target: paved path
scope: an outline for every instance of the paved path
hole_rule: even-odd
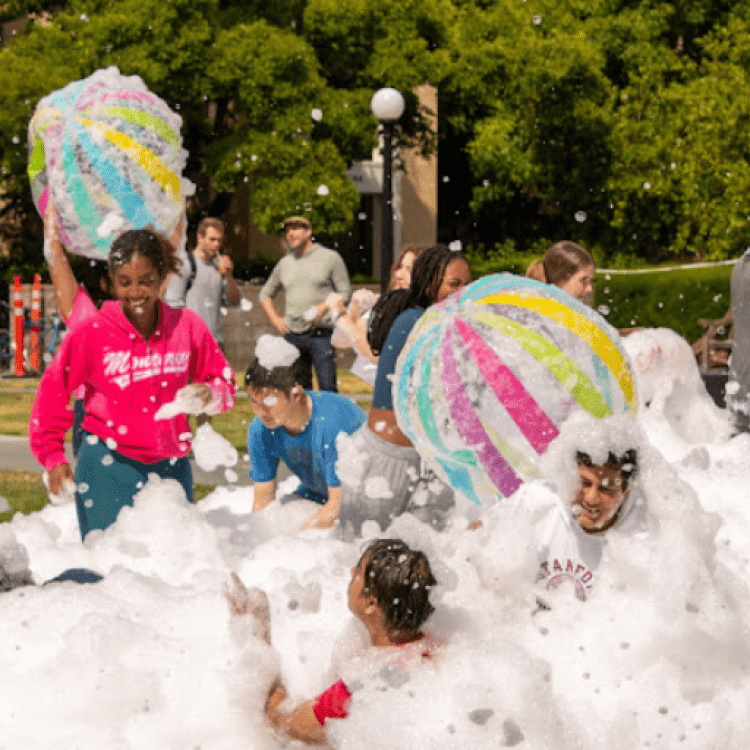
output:
[[[38,463],[29,449],[28,438],[23,437],[0,435],[0,469],[32,472],[42,474],[42,468]],[[194,483],[212,486],[228,484],[223,467],[213,472],[204,472],[191,460],[193,471]],[[239,464],[231,469],[237,474],[237,479],[234,483],[238,485],[247,485],[251,484],[248,474],[249,470],[248,463],[240,459]],[[74,465],[71,444],[66,442],[66,453],[70,462]],[[282,465],[279,475],[280,480],[289,475],[284,471],[286,467]]]

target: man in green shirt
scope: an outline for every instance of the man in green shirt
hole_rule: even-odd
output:
[[[261,305],[274,328],[300,351],[298,379],[304,389],[312,390],[312,366],[314,365],[321,391],[337,392],[335,351],[331,343],[334,322],[328,299],[334,293],[341,295],[346,303],[351,291],[349,276],[343,260],[338,253],[313,242],[311,222],[304,217],[292,215],[283,222],[284,236],[290,252],[277,263],[260,293]],[[272,297],[282,287],[285,294],[285,310],[282,317],[275,308]]]

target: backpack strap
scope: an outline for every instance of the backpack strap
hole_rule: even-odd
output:
[[[189,291],[193,284],[195,280],[197,272],[196,260],[192,251],[188,251],[187,254],[191,270],[187,282],[185,293]]]

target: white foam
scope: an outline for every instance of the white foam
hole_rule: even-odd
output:
[[[300,353],[298,349],[281,337],[268,334],[261,335],[256,344],[255,354],[261,366],[268,370],[278,367],[287,367],[293,365],[299,357]]]
[[[349,719],[330,722],[333,747],[470,748],[683,748],[744,747],[750,728],[750,640],[744,624],[750,620],[750,488],[750,436],[690,443],[687,450],[663,413],[648,406],[637,426],[580,431],[574,444],[593,452],[639,443],[640,485],[648,505],[651,534],[637,537],[609,536],[596,586],[583,604],[563,584],[550,598],[551,610],[535,613],[537,554],[531,543],[535,509],[549,501],[550,489],[541,483],[527,486],[528,514],[503,501],[485,515],[479,531],[467,531],[465,519],[456,515],[442,534],[408,515],[398,517],[384,535],[402,538],[429,555],[438,583],[431,595],[438,608],[427,624],[430,659],[383,665],[384,653],[369,653],[346,608],[349,571],[361,554],[362,540],[342,541],[333,532],[299,531],[318,507],[308,501],[276,502],[254,515],[252,487],[220,487],[196,506],[188,504],[177,482],[152,478],[110,530],[92,533],[80,544],[74,505],[52,506],[0,526],[0,557],[22,574],[27,566],[38,584],[71,567],[88,567],[106,575],[101,583],[85,586],[67,583],[0,593],[3,740],[8,747],[140,748],[145,747],[275,748],[295,746],[271,734],[261,712],[278,664],[293,703],[313,697],[333,681],[338,666],[355,687]],[[251,631],[231,624],[222,593],[229,569],[268,592],[275,657]],[[358,482],[364,444],[357,435],[337,442],[343,471]],[[278,491],[292,491],[297,479],[291,478]]]

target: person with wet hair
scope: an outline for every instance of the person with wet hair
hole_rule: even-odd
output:
[[[382,618],[382,626],[388,642],[394,644],[407,643],[421,638],[421,627],[435,609],[429,600],[429,592],[436,584],[427,558],[421,551],[413,550],[403,541],[396,539],[380,539],[373,542],[365,549],[355,570],[359,576],[361,568],[362,589],[361,594],[367,598],[367,604],[376,604]]]
[[[362,409],[350,399],[336,393],[305,390],[300,383],[301,377],[298,367],[299,351],[279,337],[265,335],[258,340],[258,348],[262,351],[275,345],[276,351],[286,347],[297,354],[297,361],[288,365],[276,364],[267,368],[257,355],[246,372],[245,385],[255,417],[248,428],[247,446],[251,467],[250,475],[254,482],[254,511],[261,511],[275,499],[277,470],[281,460],[300,480],[298,487],[281,501],[308,499],[320,505],[320,509],[307,526],[325,528],[334,524],[338,516],[341,486],[336,467],[338,458],[337,439],[340,433],[352,434],[363,424],[366,417]]]
[[[172,309],[158,299],[164,280],[177,266],[174,246],[151,229],[129,230],[115,239],[108,257],[109,275],[115,300],[104,303],[100,310],[69,332],[41,380],[31,412],[29,435],[32,452],[48,473],[50,493],[60,498],[74,493],[82,539],[93,529],[105,529],[114,523],[122,507],[132,505],[134,497],[152,473],[179,481],[189,501],[193,499],[192,472],[188,458],[191,434],[185,414],[157,420],[156,412],[179,396],[199,402],[206,413],[213,414],[228,410],[234,403],[234,374],[204,322],[193,311]],[[63,437],[74,421],[69,405],[70,393],[81,386],[85,386],[83,427],[84,435],[76,461],[75,480],[64,451]]]
[[[353,615],[364,625],[372,648],[385,650],[381,656],[390,656],[389,663],[395,662],[395,669],[412,661],[417,663],[430,658],[430,646],[421,629],[435,609],[430,601],[430,592],[437,584],[425,554],[412,548],[400,539],[378,539],[368,544],[352,571],[348,591],[348,606]],[[285,710],[286,691],[279,683],[272,688],[266,706],[266,714],[272,724],[294,738],[313,743],[323,743],[326,739],[325,723],[332,719],[344,719],[348,714],[350,701],[356,698],[356,692],[341,679],[323,693],[290,710]],[[264,596],[259,590],[247,591],[235,574],[232,588],[227,592],[230,610],[234,616],[251,615],[261,620],[259,629],[270,642],[267,605],[261,606]]]
[[[413,328],[428,306],[442,301],[471,282],[471,272],[465,256],[439,243],[422,252],[413,264],[410,288],[390,291],[380,299],[373,309],[368,337],[372,351],[379,356],[372,403],[367,422],[353,437],[358,450],[367,457],[359,482],[343,482],[340,518],[344,534],[360,534],[364,521],[375,520],[384,531],[395,517],[407,511],[438,527],[443,526],[446,513],[453,505],[454,497],[452,490],[427,472],[419,490],[428,496],[417,495],[418,501],[411,502],[422,472],[419,453],[397,424],[393,403],[392,382],[397,360]],[[371,477],[382,477],[387,485],[387,492],[369,492],[367,480]]]
[[[595,264],[592,256],[585,248],[571,241],[561,241],[550,246],[542,259],[533,261],[527,270],[526,277],[556,286],[589,306],[593,306],[594,296],[594,286]]]
[[[572,585],[576,597],[583,602],[592,591],[608,534],[614,531],[628,535],[647,531],[647,523],[643,498],[633,489],[638,470],[638,452],[634,447],[619,454],[609,451],[605,461],[597,463],[584,451],[575,451],[577,478],[570,497],[562,497],[562,503],[553,507],[536,526],[540,533],[537,545],[540,560],[539,583],[548,591],[567,584]],[[546,607],[543,593],[539,599],[542,610]]]

